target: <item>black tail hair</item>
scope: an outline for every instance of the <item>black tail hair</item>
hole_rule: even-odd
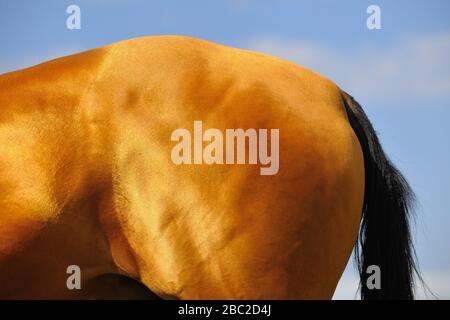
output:
[[[344,104],[350,124],[359,140],[363,152],[365,172],[365,188],[362,218],[358,240],[355,246],[355,256],[360,276],[361,300],[388,299],[414,299],[414,275],[420,276],[416,264],[415,253],[411,237],[409,223],[414,196],[413,192],[404,177],[390,161],[384,152],[373,127],[361,106],[348,93],[342,92]],[[371,265],[376,265],[380,268],[381,280],[381,289],[369,289],[367,285],[367,278],[372,274],[367,274],[367,268]]]

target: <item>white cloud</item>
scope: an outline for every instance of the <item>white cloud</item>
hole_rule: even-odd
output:
[[[14,57],[0,57],[0,74],[3,73],[25,68],[50,60],[82,51],[86,49],[82,46],[77,44],[69,44],[59,47],[55,47],[41,51],[42,52],[24,53],[23,55]]]
[[[381,102],[403,102],[408,103],[423,102],[450,103],[450,33],[422,37],[417,37],[401,41],[392,46],[384,48],[372,47],[360,47],[356,49],[339,50],[320,43],[265,37],[253,39],[247,45],[248,49],[269,53],[297,63],[307,67],[324,75],[336,82],[339,86],[357,98]]]
[[[365,47],[360,47],[356,49],[339,50],[320,43],[295,40],[290,40],[272,37],[262,37],[251,40],[246,46],[248,49],[269,53],[296,62],[320,73],[330,78],[342,88],[360,100],[396,104],[411,104],[426,105],[430,103],[437,103],[450,104],[450,48],[450,33],[424,37],[417,37],[401,41],[389,48]],[[16,70],[55,58],[84,50],[84,47],[76,44],[71,44],[61,47],[52,48],[38,53],[34,52],[17,57],[0,57],[0,73]]]
[[[359,286],[359,279],[356,275],[352,274],[344,274],[341,278],[339,282],[335,292],[333,296],[333,300],[352,300],[359,299],[358,284]]]
[[[423,279],[428,289],[424,288],[419,282],[417,285],[415,291],[416,299],[450,299],[450,270],[423,270],[422,275]],[[348,300],[359,299],[359,294],[355,294],[358,288],[359,280],[358,276],[354,273],[345,273],[342,277],[340,281],[333,297],[334,300]]]

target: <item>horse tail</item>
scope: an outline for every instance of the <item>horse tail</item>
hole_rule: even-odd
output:
[[[373,127],[361,106],[348,93],[342,92],[344,104],[350,124],[354,131],[361,145],[364,159],[365,175],[365,187],[363,209],[359,234],[355,247],[355,257],[359,272],[360,280],[361,299],[365,300],[380,299],[414,299],[414,276],[416,275],[420,278],[416,264],[415,250],[412,242],[409,223],[414,196],[413,192],[405,179],[399,171],[391,162],[384,152]],[[381,288],[374,288],[370,289],[367,285],[367,280],[372,275],[368,273],[368,268],[371,264],[379,267],[381,278]]]

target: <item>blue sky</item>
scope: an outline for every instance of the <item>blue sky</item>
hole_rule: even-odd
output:
[[[338,1],[327,0],[293,1],[239,0],[217,1],[166,1],[82,0],[12,1],[0,0],[0,73],[15,70],[53,58],[137,36],[163,34],[178,34],[198,37],[228,45],[275,54],[311,68],[329,77],[359,100],[367,112],[379,134],[387,152],[411,183],[419,200],[417,226],[414,232],[421,268],[430,287],[440,298],[450,298],[450,216],[447,201],[450,197],[450,124],[450,2],[445,0],[377,1],[354,0]],[[355,273],[350,264],[335,294],[335,298],[353,298],[356,290]],[[382,30],[368,30],[366,26],[366,9],[371,3],[381,7]],[[81,30],[67,30],[66,25],[66,7],[75,3],[81,7]]]

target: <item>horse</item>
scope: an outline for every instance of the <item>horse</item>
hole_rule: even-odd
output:
[[[409,223],[413,194],[405,179],[387,157],[368,118],[359,104],[330,80],[308,69],[269,55],[225,46],[194,38],[181,36],[150,36],[127,40],[0,75],[0,299],[330,299],[355,247],[361,282],[361,299],[414,299],[413,286],[416,264]],[[170,136],[177,128],[191,128],[194,121],[202,121],[204,128],[278,129],[279,135],[279,170],[273,175],[260,175],[260,167],[247,162],[240,164],[176,164],[170,159],[174,142]],[[74,265],[80,268],[80,288],[69,290],[67,268]],[[375,264],[381,271],[381,287],[373,289],[366,285],[370,275],[367,270]]]

